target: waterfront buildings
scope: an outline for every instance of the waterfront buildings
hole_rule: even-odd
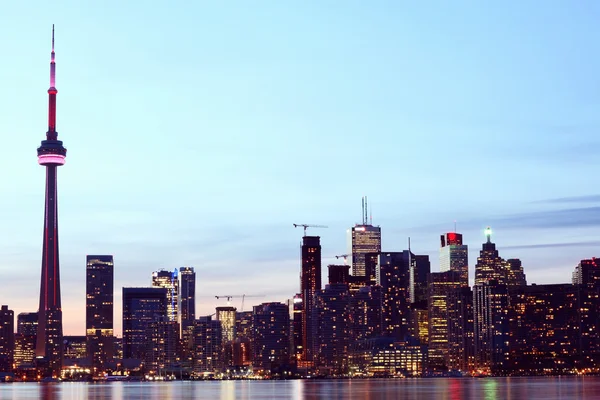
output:
[[[130,288],[124,287],[122,295],[123,303],[123,359],[130,359],[145,360],[149,342],[148,337],[148,332],[150,324],[167,319],[167,289],[163,288]]]
[[[347,284],[339,283],[326,285],[325,289],[321,291],[317,296],[317,317],[319,321],[318,328],[318,362],[319,372],[327,371],[328,373],[339,374],[343,373],[347,368],[347,352],[351,337],[350,308],[350,293]]]
[[[219,321],[213,320],[211,316],[198,317],[194,322],[193,328],[192,343],[193,364],[192,366],[194,373],[198,375],[211,375],[221,370],[223,366],[222,359],[222,340],[221,325]]]
[[[12,371],[14,360],[15,339],[14,332],[14,310],[9,310],[7,305],[2,305],[0,308],[0,372],[8,372]]]
[[[88,255],[86,262],[86,331],[88,356],[92,363],[93,373],[100,373],[104,370],[107,363],[112,361],[114,356],[113,344],[114,340],[113,323],[114,297],[114,268],[113,255]]]
[[[382,287],[383,295],[383,305],[382,309],[383,325],[383,330],[385,334],[401,339],[409,332],[410,310],[410,294],[409,290],[410,282],[410,266],[412,254],[409,250],[402,252],[384,252],[379,255],[377,266],[378,271],[377,278],[377,283]]]
[[[275,302],[263,303],[253,308],[254,350],[253,362],[255,367],[265,371],[274,371],[290,363],[290,336],[290,328],[289,309],[286,304]]]
[[[316,236],[304,236],[301,251],[302,258],[301,277],[301,289],[303,310],[302,317],[302,335],[304,355],[302,360],[310,362],[314,361],[316,349],[316,325],[315,310],[316,294],[321,288],[321,252],[320,237]]]

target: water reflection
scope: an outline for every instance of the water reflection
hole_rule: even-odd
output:
[[[477,379],[471,378],[431,379],[347,380],[245,381],[162,382],[149,383],[121,382],[88,384],[84,383],[22,383],[0,384],[0,399],[18,400],[25,399],[61,400],[82,399],[98,400],[117,399],[200,399],[233,400],[278,399],[285,400],[358,399],[362,400],[413,399],[441,399],[445,400],[480,399],[490,400],[501,399],[513,400],[530,399],[541,399],[545,400],[560,399],[587,400],[600,398],[600,377],[550,377],[548,378],[489,378]]]

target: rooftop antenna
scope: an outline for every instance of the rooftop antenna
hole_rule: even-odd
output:
[[[371,206],[370,215],[370,225],[373,225],[372,211],[372,207]]]
[[[367,213],[368,215],[368,209],[367,196],[365,196],[365,205],[364,216],[363,221],[364,219],[363,225],[366,225],[368,221]]]
[[[365,198],[363,195],[362,200],[362,210],[361,215],[362,223],[364,226],[364,218],[365,202]]]
[[[457,222],[455,219],[454,224],[454,233],[458,232],[457,231]]]

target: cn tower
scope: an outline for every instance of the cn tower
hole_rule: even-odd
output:
[[[58,139],[56,129],[56,100],[57,90],[55,86],[55,72],[54,25],[52,31],[52,46],[50,68],[50,87],[48,91],[49,99],[48,130],[46,134],[46,140],[41,141],[41,146],[37,149],[38,157],[38,163],[46,168],[45,214],[44,219],[41,282],[36,350],[36,356],[41,374],[46,377],[59,377],[62,366],[63,344],[59,260],[58,233],[57,168],[65,163],[66,150]]]

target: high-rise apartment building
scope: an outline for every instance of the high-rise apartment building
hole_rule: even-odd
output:
[[[301,277],[301,289],[303,310],[302,319],[303,326],[302,331],[303,347],[304,353],[303,357],[304,361],[314,361],[316,346],[316,328],[317,322],[315,314],[315,309],[316,295],[321,289],[321,252],[320,237],[316,236],[304,236],[301,251],[302,258]]]
[[[360,288],[355,292],[350,294],[349,317],[350,317],[349,326],[349,337],[353,341],[368,339],[374,337],[381,336],[383,323],[382,313],[383,299],[383,291],[381,286],[376,285],[364,286]]]
[[[113,312],[114,308],[114,264],[112,255],[88,255],[86,262],[86,331],[88,356],[92,363],[94,374],[100,374],[105,368],[106,363],[112,361],[114,354]]]
[[[162,270],[153,272],[152,277],[152,287],[165,288],[167,292],[167,317],[169,321],[175,322],[179,322],[179,286],[178,271],[176,267],[173,272]]]
[[[351,330],[350,315],[350,293],[347,284],[329,284],[317,295],[318,331],[318,367],[322,370],[324,369],[331,373],[342,373],[347,367],[347,363],[348,347],[350,343]]]
[[[408,333],[410,317],[410,265],[413,254],[408,251],[403,252],[384,252],[379,254],[378,265],[377,284],[382,287],[383,295],[383,305],[382,310],[384,334],[401,339]]]
[[[15,344],[14,327],[14,310],[9,310],[7,305],[2,305],[0,308],[0,372],[11,372],[13,368]]]
[[[462,234],[451,232],[440,236],[441,245],[440,248],[440,272],[450,271],[454,271],[459,273],[462,286],[468,286],[468,246],[463,244],[463,238]]]
[[[187,327],[192,326],[195,319],[195,304],[196,274],[193,267],[183,267],[179,269],[180,289],[181,296],[180,307],[180,313],[181,317],[180,320],[182,332],[186,332]]]
[[[147,288],[124,287],[122,296],[123,302],[123,358],[145,360],[149,344],[149,338],[148,336],[150,324],[160,321],[164,321],[167,316],[167,289],[163,288]]]
[[[460,287],[449,291],[446,298],[447,310],[448,332],[448,349],[446,363],[448,370],[453,371],[467,372],[473,370],[475,365],[474,342],[474,324],[473,301],[473,293],[470,287],[463,285],[462,275],[460,277]]]
[[[192,341],[193,365],[193,371],[198,374],[205,373],[212,373],[219,370],[223,365],[221,360],[222,350],[222,343],[221,322],[212,319],[210,315],[204,317],[200,317],[194,321]]]
[[[281,303],[273,302],[271,303],[263,303],[253,308],[254,319],[253,323],[254,335],[254,341],[253,345],[254,355],[254,365],[259,368],[268,371],[272,370],[283,365],[289,364],[290,360],[289,347],[290,340],[289,336],[290,330],[290,323],[288,305]]]

